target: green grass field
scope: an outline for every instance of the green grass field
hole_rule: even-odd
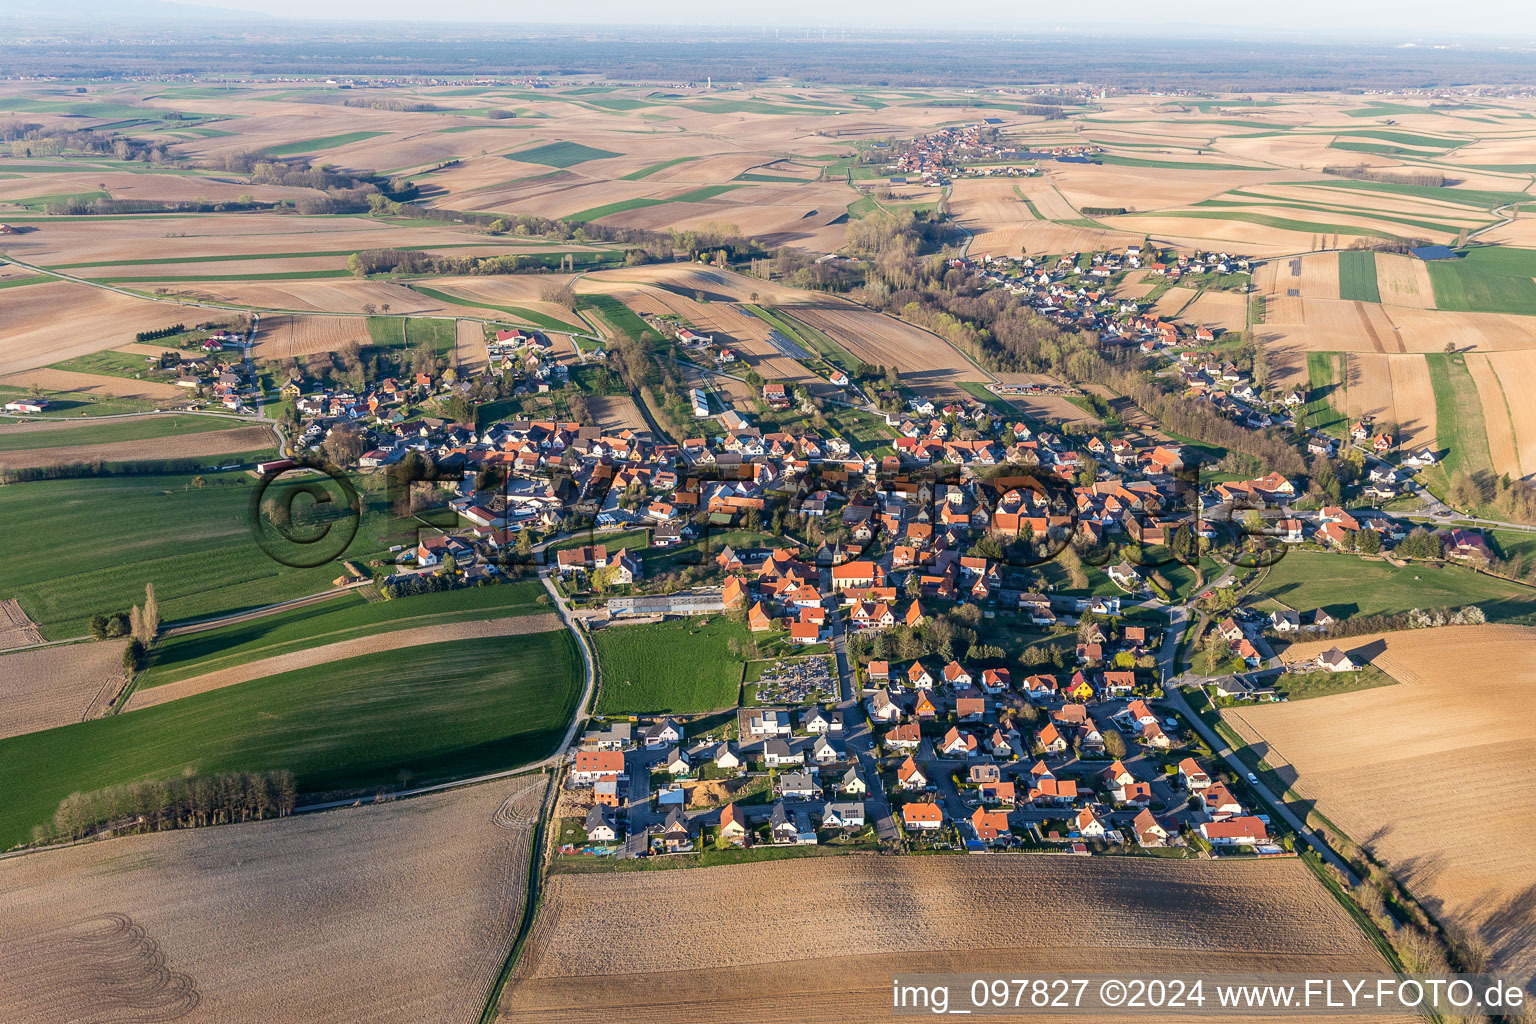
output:
[[[1273,567],[1254,593],[1275,599],[1292,608],[1304,612],[1320,606],[1335,616],[1405,612],[1413,608],[1458,607],[1473,604],[1480,606],[1491,621],[1527,621],[1536,615],[1536,591],[1498,578],[1479,575],[1467,568],[1451,565],[1441,568],[1417,563],[1400,568],[1384,561],[1368,561],[1348,555],[1307,551],[1291,551]]]
[[[700,187],[674,197],[656,198],[640,197],[617,201],[569,215],[563,219],[578,222],[586,222],[633,210],[676,203],[701,202],[733,189],[744,186],[733,184],[721,184]]]
[[[413,350],[424,341],[431,344],[440,357],[451,357],[456,347],[456,327],[453,319],[422,317],[370,316],[366,322],[372,344],[381,348]]]
[[[50,368],[133,379],[149,375],[153,365],[145,356],[109,350],[103,350],[55,363]],[[167,350],[174,351],[178,348],[177,342],[185,339],[161,339]]]
[[[1527,193],[1492,190],[1468,189],[1339,179],[1298,183],[1322,189],[1343,189],[1365,191],[1375,191],[1393,194],[1414,196],[1484,209],[1526,201],[1529,197]]]
[[[1342,693],[1396,684],[1396,680],[1380,669],[1368,664],[1356,672],[1336,673],[1325,670],[1306,673],[1283,673],[1276,677],[1273,684],[1279,694],[1292,701],[1302,700]],[[1342,641],[1346,650],[1349,646],[1348,641]]]
[[[1097,154],[1093,160],[1109,165],[1163,169],[1196,170],[1249,171],[1263,170],[1264,168],[1247,165],[1206,162],[1198,156],[1190,160],[1182,161],[1159,160],[1112,154]]]
[[[744,661],[726,648],[730,638],[746,641],[752,636],[745,626],[720,617],[703,622],[691,620],[606,628],[593,633],[601,675],[598,714],[685,713],[706,711],[736,706]]]
[[[92,614],[122,611],[142,600],[145,583],[155,583],[165,624],[249,608],[327,590],[340,571],[334,561],[315,568],[290,568],[271,559],[254,540],[248,509],[257,481],[242,473],[208,474],[203,488],[196,487],[193,476],[172,474],[43,481],[0,487],[0,516],[15,552],[25,552],[0,566],[0,593],[16,597],[49,640],[85,635]],[[381,553],[389,536],[407,540],[408,526],[391,518],[382,495],[364,493],[364,517],[343,557],[367,559]]]
[[[1376,272],[1375,253],[1371,251],[1341,251],[1338,255],[1338,264],[1340,299],[1380,303],[1380,296]]]
[[[1167,217],[1238,221],[1305,233],[1353,236],[1380,236],[1387,233],[1369,228],[1297,220],[1241,210],[1208,210],[1181,209],[1128,214],[1127,216],[1154,215]]]
[[[1466,366],[1464,354],[1429,353],[1425,355],[1435,396],[1437,446],[1449,450],[1439,468],[1447,474],[1461,469],[1473,474],[1492,469],[1491,455],[1481,402],[1474,382]]]
[[[1313,352],[1307,354],[1309,383],[1308,400],[1302,411],[1302,421],[1305,426],[1321,430],[1335,437],[1342,437],[1348,428],[1348,420],[1342,411],[1344,404],[1341,394],[1334,398],[1345,379],[1345,357],[1339,353]]]
[[[580,663],[568,630],[547,633],[460,641],[376,654],[275,675],[140,710],[0,741],[0,769],[7,781],[7,799],[0,807],[0,849],[28,840],[32,826],[47,820],[64,797],[128,782],[178,776],[188,769],[204,773],[290,769],[302,794],[353,791],[411,781],[425,783],[510,768],[549,754],[560,740],[581,693]]]
[[[1536,316],[1536,250],[1501,247],[1476,247],[1464,251],[1460,259],[1430,261],[1428,265],[1437,307],[1444,310],[1494,312]]]
[[[48,409],[40,415],[45,418],[70,419],[137,413],[152,413],[156,407],[152,401],[137,399],[107,397],[99,398],[79,392],[58,392],[43,388],[40,393],[50,404]],[[31,387],[0,386],[0,406],[14,399],[31,397]]]
[[[306,140],[299,140],[264,149],[262,154],[273,157],[288,156],[320,151],[336,148],[382,135],[384,132],[366,131],[357,131]]]
[[[137,688],[151,688],[186,678],[299,650],[358,637],[420,626],[474,620],[485,620],[546,612],[549,608],[536,602],[544,588],[531,580],[381,601],[368,601],[354,591],[326,601],[269,615],[262,618],[168,638],[157,645],[151,665],[139,678]]]
[[[577,332],[586,333],[586,329],[541,313],[518,306],[491,303],[473,297],[456,295],[445,290],[431,288],[411,282],[408,287],[430,298],[454,304],[499,310],[514,318],[521,323],[551,331],[566,333]]]
[[[583,162],[619,156],[623,154],[594,148],[571,142],[562,141],[549,143],[504,155],[509,159],[530,163],[562,168],[566,168]]]
[[[187,415],[160,415],[138,420],[119,420],[47,430],[18,433],[0,432],[0,452],[60,447],[67,447],[141,440],[235,428],[242,425],[239,421],[220,417]]]
[[[620,300],[606,294],[584,294],[577,297],[577,308],[581,310],[596,310],[613,329],[636,339],[649,336],[654,338],[657,334],[643,319]]]
[[[671,167],[687,162],[698,159],[698,156],[682,156],[658,162],[621,176],[619,180],[627,180],[631,181],[643,179]]]

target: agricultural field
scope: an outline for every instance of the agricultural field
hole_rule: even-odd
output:
[[[78,722],[104,712],[108,703],[128,681],[123,665],[123,653],[127,641],[104,641],[48,647],[0,654],[0,739]]]
[[[1493,951],[1495,968],[1524,979],[1536,972],[1528,897],[1536,878],[1527,852],[1536,841],[1536,798],[1523,782],[1536,775],[1531,718],[1509,712],[1525,701],[1536,682],[1535,631],[1513,626],[1472,626],[1417,630],[1351,638],[1340,644],[1351,656],[1389,674],[1399,684],[1295,703],[1226,710],[1223,715],[1263,756],[1295,794],[1385,864],[1438,919],[1465,929]],[[1440,765],[1434,787],[1403,787],[1400,782],[1429,763]],[[1287,661],[1310,657],[1329,643],[1298,644],[1286,652]]]
[[[313,568],[293,568],[274,561],[260,549],[253,535],[249,508],[256,481],[244,473],[210,473],[205,475],[177,474],[38,481],[0,489],[0,514],[17,548],[50,552],[47,559],[11,559],[0,572],[0,587],[14,595],[48,640],[84,636],[92,614],[120,612],[143,599],[144,584],[155,583],[165,624],[239,610],[328,590],[340,567],[332,562]],[[364,514],[351,544],[337,554],[364,560],[383,551],[385,539],[405,529],[387,513],[383,496],[368,493],[363,496]]]
[[[407,651],[419,646],[467,640],[544,633],[562,629],[562,623],[555,614],[545,613],[504,618],[478,619],[385,630],[354,638],[306,646],[302,649],[147,687],[137,687],[124,706],[125,711],[134,711],[274,675],[391,651]]]
[[[356,592],[343,593],[326,601],[215,626],[172,633],[156,644],[149,666],[140,675],[137,685],[140,690],[317,646],[393,630],[543,613],[545,606],[537,602],[544,589],[530,580],[512,583],[370,602]]]
[[[689,713],[736,707],[745,657],[729,651],[729,642],[748,643],[752,637],[745,626],[721,617],[700,621],[692,619],[652,624],[613,626],[594,632],[593,639],[601,677],[597,708],[598,714]]]
[[[1437,308],[1445,310],[1518,314],[1536,317],[1536,250],[1505,248],[1476,247],[1463,251],[1459,259],[1432,261],[1428,269],[1433,284]]]
[[[550,755],[562,737],[581,693],[581,669],[569,632],[559,630],[522,636],[469,639],[372,654],[278,674],[140,710],[0,740],[0,767],[15,787],[0,815],[0,849],[28,840],[33,826],[48,820],[63,797],[132,781],[177,777],[190,767],[202,773],[291,769],[301,794],[371,789],[411,778],[425,783],[509,768]]]
[[[1517,468],[1526,476],[1536,472],[1536,403],[1518,400],[1521,391],[1536,373],[1536,350],[1525,352],[1496,352],[1485,355],[1488,366],[1497,380],[1504,396],[1514,435]],[[1497,407],[1490,411],[1491,391],[1486,390],[1480,377],[1479,388],[1488,422],[1497,422]],[[1478,360],[1469,355],[1468,366],[1476,378]],[[1507,463],[1502,471],[1510,471]]]
[[[1453,408],[1442,407],[1434,360],[1441,357],[1432,355],[1359,353],[1348,353],[1343,356],[1346,366],[1343,391],[1345,415],[1352,421],[1368,416],[1384,430],[1395,424],[1401,444],[1410,448],[1446,446],[1461,435]]]
[[[1105,972],[1123,968],[1234,970],[1318,969],[1375,972],[1385,967],[1353,922],[1303,865],[1295,861],[1213,863],[1146,859],[844,856],[723,866],[704,869],[553,876],[514,977],[502,996],[499,1021],[514,1022],[549,1018],[633,1021],[692,1017],[724,993],[754,1007],[753,1020],[836,1022],[890,1013],[890,976],[907,971],[1007,971],[1026,961],[1039,971],[1065,971],[1089,961]],[[828,976],[840,977],[837,1000],[822,999]],[[806,908],[805,893],[819,893],[815,909]],[[593,933],[609,935],[613,941],[592,943]],[[1179,917],[1178,929],[1165,927],[1170,914]]]
[[[1400,568],[1387,562],[1328,552],[1290,551],[1270,571],[1254,591],[1303,613],[1320,607],[1336,618],[1404,612],[1414,608],[1461,607],[1472,603],[1483,609],[1490,621],[1527,621],[1536,615],[1536,591],[1453,564],[1444,565],[1412,564]]]
[[[225,417],[166,414],[94,423],[79,419],[63,422],[30,421],[16,422],[0,419],[0,454],[40,448],[66,448],[124,442],[144,441],[211,431],[220,432],[230,429],[237,421]]]
[[[46,438],[40,434],[25,438],[33,443],[25,447],[4,448],[7,437],[0,433],[0,469],[50,466],[99,460],[110,463],[168,459],[197,459],[224,455],[268,452],[276,448],[272,430],[266,426],[229,427],[230,420],[204,420],[227,429],[207,431],[169,431],[162,436],[136,440],[117,440],[94,443],[68,443],[52,447],[38,443]],[[76,442],[76,432],[60,430],[58,440]]]
[[[41,1024],[62,1019],[171,1020],[241,1024],[334,1019],[340,1004],[360,1018],[390,1024],[414,1024],[422,1020],[475,1024],[520,925],[525,902],[534,824],[547,782],[538,774],[411,799],[281,819],[126,838],[0,861],[0,914],[7,922],[7,969],[0,981],[0,1001],[16,1024]]]

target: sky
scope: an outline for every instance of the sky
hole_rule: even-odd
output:
[[[489,22],[511,25],[583,24],[611,29],[614,25],[855,27],[869,29],[1025,30],[1033,35],[1058,30],[1119,34],[1114,30],[1155,25],[1160,11],[1183,23],[1211,31],[1230,30],[1245,35],[1268,31],[1288,35],[1305,34],[1320,38],[1421,41],[1478,35],[1528,44],[1536,34],[1536,4],[1525,0],[1461,0],[1453,5],[1440,0],[1289,0],[1280,5],[1211,0],[1184,0],[1175,6],[1148,4],[1143,0],[1098,0],[1090,6],[1026,0],[965,0],[962,20],[953,4],[926,0],[775,0],[770,4],[732,4],[709,0],[577,0],[537,5],[526,0],[374,0],[362,6],[354,0],[173,0],[188,5],[257,11],[274,16],[326,20],[382,19]]]

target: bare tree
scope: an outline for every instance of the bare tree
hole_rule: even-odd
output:
[[[158,632],[160,624],[160,616],[157,598],[153,583],[147,583],[145,590],[145,602],[143,608],[142,616],[145,635],[142,639],[147,646],[152,642]]]

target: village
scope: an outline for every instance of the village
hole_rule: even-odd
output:
[[[574,755],[562,804],[568,857],[628,858],[767,844],[961,850],[1276,855],[1294,848],[1295,836],[1259,812],[1257,800],[1180,715],[1157,709],[1179,642],[1162,615],[1188,601],[1191,565],[1296,546],[1382,553],[1408,538],[1413,525],[1377,509],[1328,504],[1278,472],[1204,480],[1197,450],[1124,428],[1091,433],[1000,413],[1009,395],[1072,393],[1053,384],[991,385],[997,404],[883,390],[863,411],[884,429],[883,445],[808,426],[818,402],[801,388],[764,380],[754,401],[723,410],[699,387],[688,394],[699,435],[674,441],[648,429],[603,429],[580,420],[507,419],[478,426],[420,414],[476,387],[474,377],[424,371],[351,390],[290,377],[279,393],[298,410],[297,446],[368,472],[394,475],[416,491],[412,508],[447,508],[459,526],[427,529],[382,569],[386,595],[483,584],[525,573],[540,556],[569,611],[591,629],[726,614],[797,652],[730,723],[695,733],[687,716],[614,720],[588,733]],[[1219,334],[1161,319],[1094,286],[1131,267],[1178,277],[1246,273],[1248,260],[1226,253],[1144,253],[1136,248],[1046,259],[951,258],[950,267],[1022,296],[1058,323],[1159,359],[1188,395],[1248,429],[1289,428],[1304,393],[1268,391],[1226,356]],[[1208,655],[1210,704],[1277,699],[1274,671],[1355,672],[1340,649],[1304,666],[1282,667],[1274,645],[1333,626],[1322,609],[1269,614],[1228,606],[1187,643]],[[572,371],[607,359],[602,349],[562,357],[540,330],[486,329],[487,378],[522,400],[575,394]],[[1304,433],[1324,457],[1357,462],[1353,498],[1377,505],[1398,495],[1434,452],[1399,452],[1390,431],[1360,420],[1345,442]],[[937,615],[1008,639],[977,666],[911,649],[916,632]],[[684,357],[732,373],[733,345],[672,318],[656,324]],[[1456,528],[1439,539],[1447,557],[1489,558],[1480,533]],[[846,377],[828,376],[853,405],[865,397]],[[1041,640],[1068,639],[1070,657]]]

